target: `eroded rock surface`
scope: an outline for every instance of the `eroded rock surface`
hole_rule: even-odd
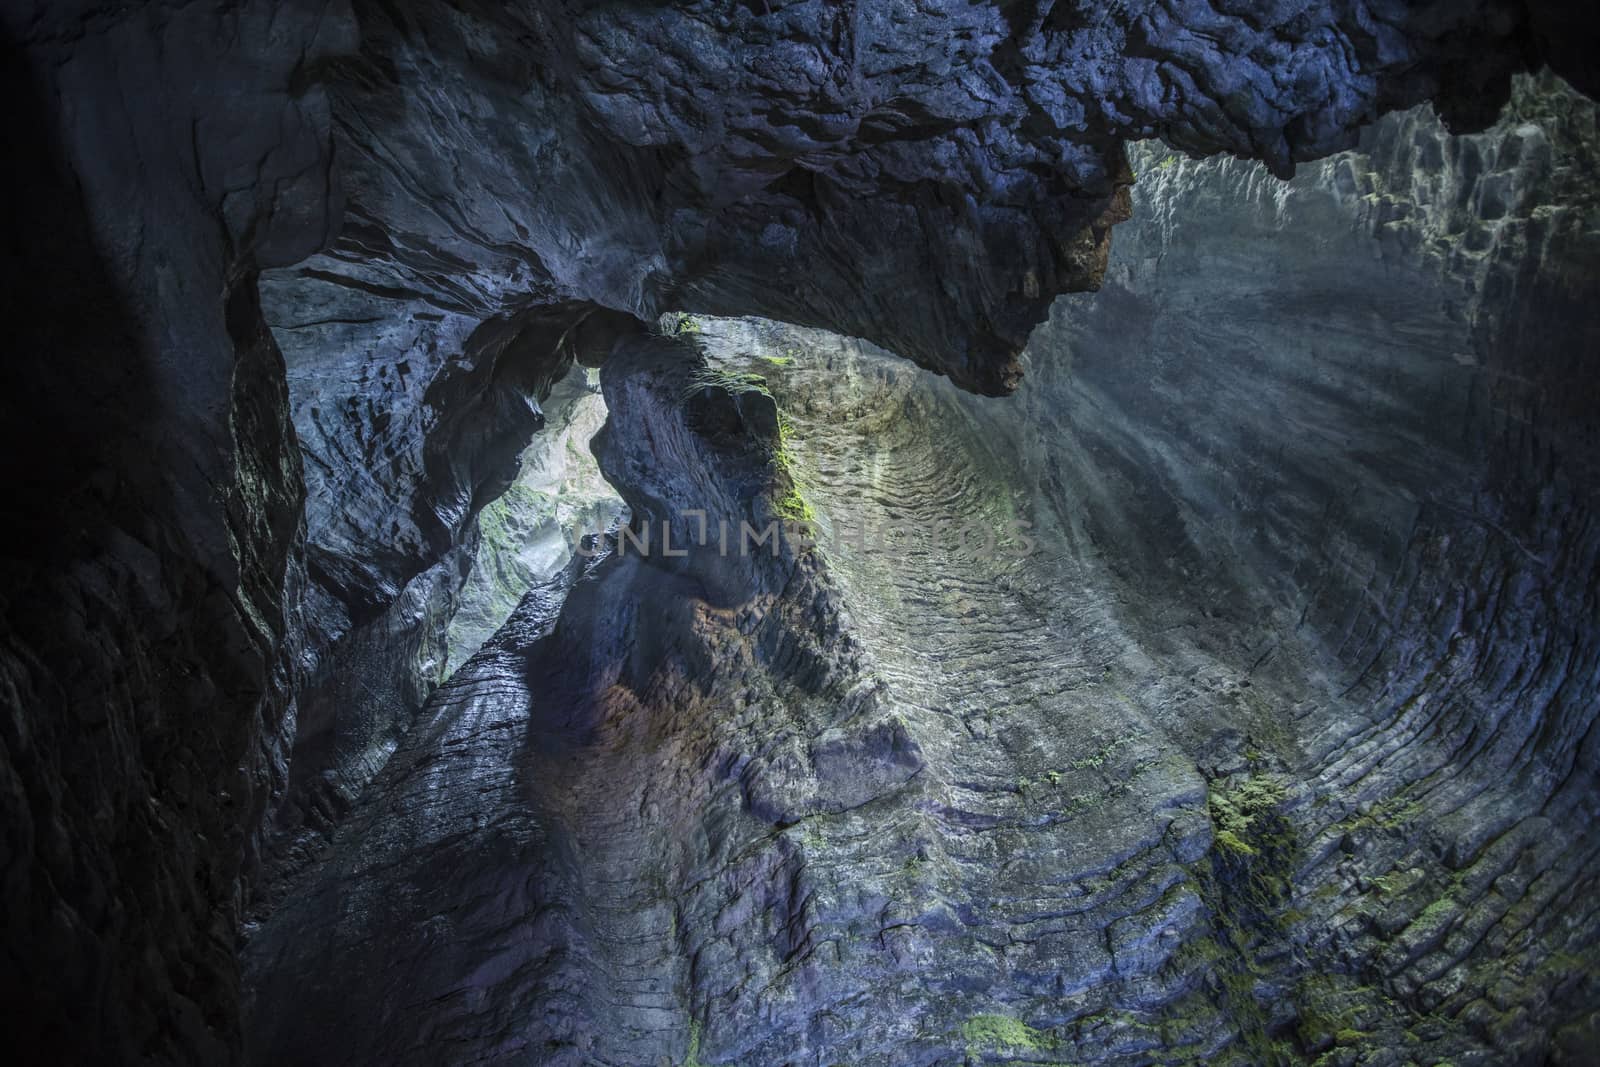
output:
[[[22,116],[8,183],[6,313],[22,342],[5,366],[4,459],[15,515],[3,539],[4,1001],[16,1043],[59,1062],[226,1062],[239,1054],[234,930],[349,856],[323,847],[392,753],[425,753],[437,733],[409,734],[447,667],[447,629],[470,570],[480,509],[503,492],[543,416],[538,401],[573,359],[595,362],[664,308],[778,316],[869,337],[982,393],[1015,388],[1021,348],[1056,294],[1097,284],[1126,195],[1122,140],[1155,133],[1193,152],[1236,152],[1277,168],[1330,151],[1383,111],[1431,97],[1460,129],[1490,122],[1516,70],[1548,60],[1592,91],[1586,9],[1577,4],[1281,4],[1246,11],[1176,3],[995,5],[782,3],[575,8],[551,3],[258,3],[105,5],[40,0],[6,5],[7,78]],[[1503,448],[1460,456],[1449,504],[1475,517],[1440,553],[1515,596],[1514,633],[1448,657],[1407,628],[1448,618],[1441,592],[1375,624],[1368,685],[1430,662],[1473,674],[1453,708],[1508,698],[1520,676],[1512,648],[1538,656],[1550,708],[1463,736],[1530,754],[1494,757],[1531,781],[1527,796],[1576,797],[1588,734],[1581,633],[1540,622],[1583,612],[1588,513],[1575,506],[1592,411],[1564,341],[1587,320],[1586,231],[1545,211],[1576,186],[1522,184],[1543,151],[1534,135],[1500,138],[1483,180],[1464,155],[1410,169],[1464,200],[1418,227],[1387,224],[1428,189],[1372,190],[1371,209],[1402,244],[1442,233],[1490,267],[1464,288],[1491,411],[1525,413],[1493,428]],[[579,894],[558,863],[548,899],[587,901],[579,928],[615,971],[566,973],[571,1001],[539,1031],[501,1028],[573,1048],[598,1018],[667,1056],[775,1055],[836,1040],[874,1057],[890,1044],[847,965],[789,975],[843,1006],[839,1031],[801,1035],[793,1018],[743,1032],[707,1011],[715,995],[765,1007],[758,993],[715,992],[719,969],[613,1015],[649,959],[677,971],[731,892],[713,887],[663,942],[646,891],[623,879],[608,894]],[[749,799],[717,801],[739,826],[692,856],[660,861],[676,877],[829,795],[918,794],[878,767],[931,766],[915,713],[927,672],[912,634],[880,652],[890,726],[829,739],[838,681],[761,711],[730,752],[770,728],[799,746]],[[854,581],[864,618],[875,610],[871,575],[808,573],[791,597],[768,566],[687,576],[732,603],[759,588],[783,609],[762,640],[829,647],[850,679],[872,677],[832,615]],[[959,1044],[1014,1051],[1064,1039],[1064,1023],[1031,1005],[974,999],[961,1026],[906,995],[931,1057]],[[1470,1031],[1536,1047],[1584,969],[1561,958],[1547,1005],[1495,992],[1493,1018]],[[577,827],[617,792],[638,746],[565,767],[579,805],[544,809],[552,826]],[[685,648],[693,683],[738,624],[677,633],[682,618],[653,621],[636,681]],[[727,920],[725,956],[775,973],[773,941]],[[869,929],[866,880],[839,906],[818,898],[821,928]],[[704,784],[676,756],[651,772],[685,813]],[[1118,807],[1129,821],[1103,840],[1147,859],[1151,812]],[[1194,776],[1157,737],[1165,771],[1152,796],[1183,796]],[[637,837],[656,817],[616,827],[616,860],[662,848]],[[1203,1016],[1195,1032],[1224,1043],[1246,1018],[1243,1009]],[[750,676],[805,688],[812,666],[758,663]],[[1145,952],[1137,921],[1127,929],[1141,975],[1164,965],[1165,941]],[[1487,546],[1517,532],[1532,569],[1511,569]],[[611,578],[601,600],[663,596],[660,575],[638,588]],[[643,948],[627,943],[605,911],[637,913]],[[717,708],[752,706],[727,680],[709,686]],[[1488,513],[1460,487],[1489,469]],[[1322,182],[1403,178],[1386,164]],[[532,608],[511,648],[531,642],[547,616]],[[1417,778],[1421,765],[1372,785],[1373,796]],[[681,492],[637,469],[621,482]],[[1377,573],[1405,552],[1365,550]],[[1171,884],[1205,890],[1189,866]]]
[[[441,329],[559,300],[588,301],[649,320],[665,309],[765,315],[865,337],[984,393],[1015,387],[1018,353],[1056,294],[1095,286],[1103,269],[1111,224],[1125,212],[1125,140],[1156,135],[1197,154],[1225,152],[1266,161],[1278,173],[1347,146],[1358,128],[1385,112],[1432,98],[1464,129],[1492,122],[1516,69],[1570,52],[1566,40],[1541,32],[1568,13],[1560,4],[1290,4],[1233,12],[1188,3],[834,4],[825,2],[625,4],[577,9],[546,2],[388,4],[357,0],[361,54],[330,73],[350,207],[337,245],[293,271],[291,301],[368,325],[368,335],[416,332],[414,313]],[[1562,35],[1585,36],[1581,18],[1571,17]]]
[[[801,820],[858,808],[913,779],[921,763],[914,743],[864,671],[815,564],[772,542],[751,552],[641,555],[627,540],[579,579],[559,612],[536,590],[509,624],[431,700],[423,718],[336,839],[326,870],[271,918],[250,944],[256,985],[255,1047],[259,1056],[424,1062],[496,1056],[551,1062],[650,1061],[685,1050],[685,1005],[676,982],[691,970],[678,935],[715,938],[704,951],[751,957],[771,972],[806,941]],[[787,485],[771,395],[700,380],[688,345],[650,339],[617,351],[602,372],[612,422],[595,447],[603,468],[628,502],[638,532],[668,523],[679,546],[689,544],[697,525],[682,504],[764,530]],[[767,920],[729,912],[723,883],[700,884],[700,873],[732,865],[731,880],[790,901]],[[762,847],[778,824],[795,828],[775,854]],[[282,1011],[293,1001],[310,1014],[297,1021]]]
[[[1178,4],[899,5],[765,4],[615,5],[578,11],[543,2],[391,5],[364,0],[351,5],[360,47],[315,71],[330,91],[344,223],[331,247],[262,281],[264,306],[287,358],[297,431],[308,457],[306,640],[290,798],[274,820],[273,881],[298,871],[394,746],[448,663],[445,630],[469,564],[476,511],[505,488],[514,457],[540,422],[524,398],[541,394],[573,354],[600,358],[622,323],[670,309],[765,315],[866,337],[982,393],[1015,389],[1021,349],[1056,294],[1099,284],[1114,222],[1126,214],[1124,140],[1156,134],[1194,153],[1229,152],[1266,161],[1279,172],[1340,147],[1381,112],[1430,97],[1464,128],[1492,119],[1515,68],[1564,53],[1581,19],[1552,36],[1558,5],[1285,5],[1245,16]],[[507,364],[526,380],[511,390],[499,378]]]
[[[556,386],[543,406],[548,422],[522,456],[519,474],[509,489],[479,512],[479,540],[471,571],[446,635],[451,672],[477,651],[510,617],[529,589],[548,583],[564,571],[587,537],[603,535],[625,516],[626,507],[600,472],[589,443],[605,423],[607,412],[594,369],[576,368]]]
[[[1387,120],[1365,138],[1363,151],[1316,166],[1286,187],[1262,182],[1241,166],[1144,155],[1147,220],[1126,232],[1122,265],[1095,306],[1067,306],[1034,344],[1042,386],[1033,410],[1061,447],[1062,480],[1089,487],[1085,521],[1096,543],[1118,556],[1135,605],[1162,605],[1150,627],[1228,659],[1263,699],[1262,673],[1295,666],[1274,704],[1290,711],[1291,775],[1304,783],[1290,820],[1302,849],[1288,871],[1297,891],[1269,949],[1305,955],[1296,1034],[1337,1060],[1477,1055],[1489,1062],[1583,1062],[1594,1040],[1593,828],[1594,502],[1594,382],[1579,369],[1596,324],[1579,296],[1595,287],[1594,108],[1560,88],[1523,82],[1503,122],[1481,137],[1449,139],[1426,113]],[[1317,330],[1288,326],[1316,308]]]
[[[329,868],[250,944],[259,1061],[320,1055],[352,1062],[426,1062],[433,1055],[551,1063],[1064,1062],[1582,1063],[1594,1040],[1594,674],[1591,384],[1572,376],[1593,316],[1570,296],[1591,290],[1595,216],[1583,181],[1595,142],[1594,109],[1557,85],[1525,83],[1505,120],[1480,137],[1452,138],[1425,112],[1386,120],[1363,146],[1282,185],[1243,163],[1195,164],[1141,148],[1147,196],[1099,296],[1061,304],[1030,350],[1030,383],[1012,400],[976,399],[858,342],[773,324],[689,319],[676,342],[633,342],[602,369],[613,420],[595,447],[640,525],[671,519],[676,546],[697,540],[686,511],[813,520],[821,549],[777,558],[616,554],[589,570],[559,611],[540,593],[429,706],[425,721],[335,843]],[[1520,286],[1538,319],[1502,315],[1499,285]],[[1550,437],[1520,430],[1532,411]]]

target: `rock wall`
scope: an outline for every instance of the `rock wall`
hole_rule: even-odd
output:
[[[1126,215],[1124,137],[1158,134],[1196,153],[1226,151],[1266,160],[1280,173],[1346,143],[1362,123],[1385,110],[1431,96],[1463,127],[1488,121],[1507,92],[1509,72],[1553,47],[1538,32],[1550,15],[1488,2],[1434,17],[1385,8],[1278,8],[1251,22],[1175,5],[875,8],[845,14],[824,4],[627,6],[580,12],[545,3],[395,5],[357,0],[358,51],[315,70],[331,97],[345,221],[331,246],[263,280],[263,304],[287,359],[297,432],[308,454],[307,633],[290,798],[275,817],[269,881],[280,884],[301,869],[395,745],[449,661],[445,631],[467,569],[476,510],[501,493],[540,416],[528,406],[581,350],[599,359],[612,338],[667,308],[765,315],[866,336],[979,392],[1006,392],[1018,382],[1017,354],[1055,294],[1099,283],[1114,222]],[[524,367],[527,387],[503,388],[501,364]]]
[[[325,94],[295,76],[348,44],[350,27],[318,4],[106,8],[55,3],[6,5],[4,77],[18,116],[7,172],[3,298],[14,344],[0,388],[8,519],[0,548],[4,590],[0,606],[0,793],[3,810],[0,999],[11,1054],[25,1062],[228,1062],[238,1049],[236,937],[241,877],[256,862],[260,821],[285,778],[303,488],[279,352],[257,306],[256,272],[309,254],[337,223]]]
[[[485,321],[469,330],[463,317],[448,325],[423,318],[371,349],[355,343],[349,324],[318,310],[314,319],[288,320],[280,275],[263,281],[276,337],[286,339],[288,388],[307,467],[305,592],[290,778],[283,799],[269,815],[267,855],[254,912],[265,912],[317,856],[351,803],[387,760],[449,668],[448,631],[476,557],[478,511],[513,485],[523,447],[546,423],[539,401],[567,371],[583,338],[575,327],[593,312],[586,306],[561,304]],[[324,338],[316,347],[306,347],[312,335]]]
[[[54,1060],[228,1061],[238,1046],[232,936],[246,900],[259,918],[318,863],[344,812],[401,746],[446,665],[446,626],[465,580],[479,509],[511,483],[517,455],[542,422],[537,400],[574,357],[595,360],[661,308],[765,313],[869,336],[979,392],[1014,388],[1022,345],[1057,293],[1097,284],[1126,195],[1122,140],[1156,133],[1195,152],[1234,151],[1277,167],[1330,151],[1383,111],[1432,96],[1458,126],[1487,123],[1517,70],[1548,58],[1579,78],[1591,33],[1577,4],[1289,4],[1243,16],[1190,5],[689,5],[575,10],[551,3],[157,3],[125,7],[51,1],[8,5],[3,24],[24,162],[9,169],[5,300],[22,343],[4,370],[4,464],[17,515],[4,540],[5,1000],[19,1044],[46,1043]],[[1535,352],[1544,327],[1581,307],[1583,290],[1516,277],[1530,315],[1502,327]],[[683,1015],[666,1024],[630,1022],[663,1048],[688,1046]],[[1559,733],[1584,722],[1580,710],[1540,717]],[[777,1031],[750,1039],[789,1049],[801,1038]]]
[[[807,942],[801,819],[858,808],[913,777],[921,761],[897,717],[879,701],[815,562],[774,541],[748,551],[643,554],[627,539],[585,571],[563,603],[546,588],[532,591],[504,629],[445,686],[334,841],[327,868],[270,919],[251,942],[254,1057],[402,1062],[523,1056],[553,1063],[642,1062],[683,1055],[690,961],[682,938],[708,936],[707,958],[745,959],[773,974]],[[620,347],[602,371],[611,422],[595,446],[601,467],[627,500],[636,534],[690,545],[698,526],[687,506],[764,531],[789,485],[772,396],[746,382],[703,376],[704,365],[686,344],[651,340]],[[770,920],[744,922],[726,911],[726,886],[701,880],[709,870],[781,897]],[[775,852],[766,848],[775,823],[794,828]]]
[[[408,1063],[448,1057],[587,1063],[1582,1063],[1594,1040],[1594,711],[1592,408],[1571,399],[1594,316],[1561,296],[1590,290],[1595,212],[1581,183],[1595,144],[1594,109],[1557,84],[1526,82],[1505,119],[1481,136],[1453,138],[1425,111],[1387,119],[1363,146],[1282,183],[1243,163],[1195,163],[1141,148],[1143,199],[1098,297],[1062,302],[1029,350],[1029,382],[1010,400],[972,398],[861,343],[765,322],[688,319],[672,360],[665,342],[636,342],[601,369],[612,418],[595,449],[641,528],[667,517],[688,556],[641,559],[632,543],[586,572],[560,608],[541,590],[442,693],[334,845],[329,867],[248,945],[254,1058]],[[776,513],[815,525],[819,548],[746,561],[695,545],[694,508],[759,520]],[[1493,293],[1504,284],[1546,309],[1536,332]]]
[[[1162,634],[1163,662],[1224,664],[1242,707],[1279,708],[1279,720],[1239,725],[1246,750],[1275,753],[1291,781],[1284,829],[1298,849],[1281,873],[1290,883],[1280,924],[1253,946],[1249,970],[1268,1035],[1291,1033],[1305,1051],[1367,1062],[1383,1047],[1508,1062],[1581,1062],[1592,1039],[1593,919],[1594,689],[1593,382],[1579,368],[1594,339],[1595,316],[1573,295],[1593,289],[1597,232],[1590,179],[1596,142],[1594,108],[1555,82],[1520,82],[1506,116],[1483,136],[1450,138],[1427,111],[1389,119],[1364,136],[1362,151],[1321,163],[1281,186],[1235,163],[1191,163],[1158,149],[1139,152],[1143,212],[1125,231],[1106,288],[1092,304],[1064,304],[1033,344],[1034,389],[1020,397],[1052,445],[1031,450],[1094,548],[1111,559],[1136,628]]]

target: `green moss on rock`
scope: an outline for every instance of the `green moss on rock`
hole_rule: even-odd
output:
[[[1023,1050],[1035,1052],[1047,1052],[1056,1048],[1059,1042],[1048,1032],[1035,1029],[1012,1017],[994,1014],[985,1014],[972,1017],[962,1025],[962,1034],[970,1049],[1007,1050]]]

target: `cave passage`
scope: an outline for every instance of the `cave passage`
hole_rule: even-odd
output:
[[[520,457],[518,474],[506,491],[481,509],[478,515],[479,542],[446,635],[448,654],[447,673],[452,673],[505,623],[525,595],[536,587],[559,582],[586,539],[603,538],[615,523],[627,523],[627,509],[594,462],[589,441],[607,419],[596,370],[574,366],[541,405],[546,423]]]
[[[399,1061],[448,1032],[461,1049],[520,1048],[536,1005],[541,1062],[786,1062],[817,1046],[852,1062],[1061,1061],[1146,1062],[1153,1048],[1244,1063],[1295,1062],[1367,1047],[1406,1048],[1414,1063],[1512,1040],[1474,1028],[1477,997],[1516,998],[1508,973],[1546,1010],[1581,1012],[1592,973],[1587,896],[1596,855],[1581,753],[1531,742],[1592,705],[1552,646],[1594,663],[1592,622],[1559,606],[1593,597],[1587,570],[1557,579],[1528,550],[1528,482],[1480,361],[1513,358],[1452,295],[1460,280],[1413,253],[1415,241],[1371,230],[1363,188],[1419,184],[1417,204],[1442,205],[1413,149],[1431,138],[1481,184],[1558,181],[1563,168],[1540,165],[1527,118],[1560,102],[1530,84],[1517,115],[1475,142],[1448,138],[1426,114],[1387,123],[1381,140],[1278,187],[1248,164],[1196,164],[1144,145],[1133,158],[1155,176],[1097,295],[1063,299],[1028,347],[1028,378],[1013,398],[977,398],[865,342],[767,320],[670,315],[657,336],[618,342],[598,374],[611,407],[594,451],[637,525],[667,528],[682,557],[621,542],[540,591],[433,698],[334,846],[334,865],[292,897],[246,948],[254,1047],[265,1064],[333,1054],[347,1062]],[[696,534],[693,514],[801,530],[778,555],[721,551]],[[1524,254],[1504,221],[1500,251],[1452,267],[1495,272]],[[1529,1048],[1577,1049],[1571,1030],[1551,1045],[1529,1031]],[[886,997],[915,1029],[883,1028]]]
[[[16,0],[0,16],[21,155],[6,171],[4,462],[13,517],[0,548],[0,1027],[18,1064],[634,1067],[1066,1067],[1590,1067],[1600,1046],[1600,130],[1594,5],[1571,0],[1237,4],[850,0],[565,4],[542,0],[248,0],[142,5]]]

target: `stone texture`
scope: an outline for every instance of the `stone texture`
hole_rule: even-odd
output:
[[[238,1051],[236,936],[242,875],[257,862],[261,817],[283,784],[289,725],[303,488],[280,355],[257,306],[256,271],[307,255],[335,226],[326,94],[294,82],[298,65],[318,63],[348,43],[350,27],[312,5],[263,3],[102,8],[70,3],[6,4],[4,79],[17,117],[8,157],[1,301],[13,342],[0,381],[0,460],[5,472],[8,517],[0,538],[0,803],[4,814],[0,853],[0,997],[9,1054],[20,1062],[227,1063]]]
[[[564,602],[535,589],[501,632],[440,691],[335,841],[327,866],[251,940],[252,972],[258,976],[255,1053],[263,1058],[331,1057],[419,1062],[490,1055],[582,1064],[624,1051],[645,1061],[684,1050],[681,1006],[660,967],[675,970],[672,907],[658,890],[733,857],[776,818],[791,823],[901,785],[917,767],[915,748],[860,674],[811,564],[790,552],[645,557],[625,545],[590,568]],[[696,383],[693,348],[651,339],[619,348],[602,372],[612,424],[595,445],[602,468],[622,493],[638,530],[668,520],[683,545],[695,527],[672,506],[692,501],[719,516],[764,526],[786,481],[772,419],[743,428],[741,392]],[[683,727],[725,706],[745,709],[743,728],[720,739]],[[685,839],[654,832],[659,816],[693,826],[708,804],[731,825]],[[781,943],[725,921],[725,935],[742,950],[770,959]],[[761,765],[796,760],[833,769],[830,783],[782,773],[763,779]],[[721,891],[707,887],[680,926],[687,933],[719,906]],[[797,657],[815,670],[776,693],[774,676]],[[767,873],[767,858],[757,852],[745,882]],[[801,743],[833,725],[808,758]],[[702,669],[720,660],[730,668],[712,679]],[[309,1014],[297,1020],[283,1010],[291,1001]],[[398,934],[360,943],[378,928]]]
[[[1383,111],[1431,97],[1460,129],[1490,121],[1516,70],[1548,59],[1592,90],[1586,10],[1577,4],[1293,3],[1245,12],[1193,4],[783,4],[572,7],[550,3],[23,3],[1,13],[21,161],[9,168],[5,308],[21,343],[5,363],[0,430],[14,520],[3,535],[4,1000],[12,1043],[27,1057],[59,1062],[229,1062],[239,1051],[233,932],[352,860],[323,846],[393,753],[429,751],[411,726],[447,668],[448,625],[470,571],[480,508],[503,492],[543,416],[538,401],[573,359],[596,364],[615,346],[680,358],[632,336],[661,309],[777,316],[869,337],[975,391],[1014,389],[1024,342],[1057,293],[1097,284],[1126,197],[1123,140],[1154,133],[1195,152],[1236,152],[1277,168],[1333,150]],[[1584,319],[1588,272],[1532,265],[1591,263],[1582,225],[1540,210],[1573,193],[1556,185],[1522,200],[1513,139],[1500,138],[1484,183],[1465,156],[1420,168],[1472,200],[1435,218],[1459,248],[1494,247],[1472,328],[1507,341],[1485,365],[1492,410],[1548,414],[1552,438],[1506,423],[1504,448],[1462,460],[1461,477],[1494,471],[1477,533],[1514,531],[1557,581],[1481,553],[1480,586],[1516,592],[1506,634],[1451,661],[1409,627],[1446,618],[1432,593],[1373,634],[1374,682],[1433,661],[1460,673],[1458,709],[1512,692],[1517,648],[1551,663],[1572,634],[1571,684],[1537,667],[1549,708],[1475,733],[1503,769],[1575,783],[1549,796],[1579,796],[1587,735],[1581,635],[1540,621],[1582,616],[1587,518],[1558,480],[1537,500],[1512,492],[1588,455],[1587,402],[1565,341]],[[641,677],[696,678],[744,623],[685,621],[683,589],[723,605],[772,596],[777,621],[749,624],[777,659],[749,677],[819,688],[793,703],[712,687],[709,705],[647,692],[641,707],[761,708],[727,750],[771,757],[713,807],[738,825],[676,859],[624,820],[606,864],[642,854],[682,880],[726,842],[764,842],[788,817],[835,817],[838,803],[918,793],[939,731],[918,723],[919,684],[880,677],[837,612],[853,580],[865,615],[882,588],[787,558],[760,567],[632,573],[619,560],[567,609],[597,629],[629,604],[678,604],[679,617],[647,618],[629,661]],[[854,994],[874,981],[837,960],[785,971],[780,999],[840,1003],[838,1030],[800,1033],[794,1014],[759,1027],[708,1014],[713,994],[766,1011],[761,991],[727,992],[728,959],[765,973],[780,942],[738,925],[731,889],[707,886],[662,949],[653,897],[625,879],[595,894],[577,864],[551,870],[545,899],[585,904],[547,1039],[570,1044],[631,995],[622,1029],[654,1052],[691,1059],[839,1044],[869,1059],[901,1044]],[[957,997],[965,1022],[919,1008],[907,994],[927,1056],[1061,1050],[1065,1023],[1018,1001]],[[704,785],[674,756],[629,779],[645,744],[561,769],[574,792],[545,814],[566,829],[631,785],[656,781],[683,813]],[[688,461],[686,483],[641,466],[617,479],[659,506],[709,490],[747,506],[746,486],[676,431],[659,442],[613,442],[613,455]],[[881,930],[869,845],[858,867],[813,859],[839,898],[782,892],[800,933]],[[1563,963],[1544,1004],[1501,990],[1446,1009],[1510,1048],[1535,1048],[1586,971]],[[1499,892],[1558,919],[1586,860],[1574,851],[1566,869],[1535,854]],[[735,390],[732,412],[761,431],[748,463],[780,512],[810,506],[768,473],[776,414],[756,390]],[[1120,914],[1108,949],[1139,982],[1171,954],[1138,920]],[[706,945],[706,973],[670,993],[626,988],[649,960],[697,959],[674,943]],[[1410,962],[1474,923],[1426,907],[1394,951]],[[1192,771],[1173,757],[1153,790],[1204,831]],[[1190,930],[1210,886],[1189,867],[1173,881],[1172,926]],[[1244,1014],[1239,992],[1194,1024],[1195,1043],[1224,1042]],[[1151,812],[1126,801],[1103,849],[1148,844]],[[585,661],[556,627],[564,676],[606,679],[606,643]],[[834,723],[855,679],[875,679],[859,724]],[[685,407],[661,396],[630,409],[665,432]],[[872,655],[918,674],[921,637]],[[497,654],[521,656],[554,604]],[[730,410],[712,387],[694,409],[726,423]],[[1240,799],[1239,833],[1277,823]],[[1474,542],[1454,536],[1446,560],[1467,567]],[[1531,923],[1519,961],[1553,936]],[[570,965],[587,952],[617,968],[606,974]],[[773,853],[756,848],[737,869],[763,871]],[[1395,963],[1384,980],[1436,982]]]
[[[1286,187],[1264,183],[1237,164],[1175,161],[1159,150],[1142,155],[1147,222],[1124,232],[1123,264],[1095,306],[1067,307],[1035,344],[1041,375],[1071,374],[1067,405],[1045,385],[1037,410],[1063,442],[1064,481],[1095,487],[1088,523],[1096,544],[1148,543],[1150,529],[1183,529],[1126,572],[1140,604],[1164,604],[1148,625],[1204,648],[1237,641],[1230,657],[1262,695],[1262,674],[1293,665],[1279,705],[1293,708],[1291,774],[1307,784],[1290,822],[1301,843],[1283,947],[1302,955],[1299,1038],[1331,1061],[1396,1062],[1421,1053],[1502,1062],[1582,1062],[1596,972],[1591,925],[1593,764],[1583,752],[1593,724],[1594,625],[1593,382],[1581,369],[1596,323],[1575,294],[1595,288],[1594,108],[1556,85],[1522,82],[1504,119],[1484,136],[1449,139],[1425,112],[1387,120],[1365,136],[1362,152],[1320,164]],[[1319,328],[1290,327],[1315,307]],[[1195,603],[1158,593],[1195,588]]]
[[[621,6],[579,11],[537,4],[356,4],[359,52],[317,70],[331,94],[345,221],[331,247],[262,281],[263,302],[288,364],[297,431],[308,458],[306,642],[290,798],[274,819],[272,881],[298,871],[404,731],[448,662],[444,631],[465,573],[477,509],[501,493],[540,416],[529,407],[573,356],[597,360],[629,322],[672,309],[765,314],[869,337],[980,392],[1015,388],[1019,351],[1056,293],[1096,285],[1104,269],[1111,223],[1125,214],[1123,138],[1159,133],[1195,152],[1229,151],[1270,161],[1278,170],[1340,146],[1378,112],[1432,95],[1463,123],[1489,119],[1519,64],[1524,11],[1493,3],[1425,14],[1383,5],[1284,7],[1248,20],[1182,4],[1021,11],[983,5],[837,9],[830,4]],[[499,368],[510,365],[528,379],[507,390]]]
[[[572,10],[546,3],[392,4],[355,2],[359,53],[317,69],[330,91],[346,212],[337,240],[322,252],[262,280],[263,302],[288,362],[297,431],[309,458],[307,634],[294,781],[274,828],[274,879],[297,871],[407,727],[447,661],[443,622],[453,612],[477,510],[505,488],[511,459],[539,423],[525,402],[563,370],[552,356],[603,355],[620,322],[670,309],[762,314],[866,337],[982,393],[1015,388],[1021,349],[1056,293],[1096,286],[1104,270],[1111,224],[1126,213],[1124,138],[1158,134],[1198,154],[1225,151],[1268,161],[1278,172],[1339,147],[1380,112],[1432,96],[1463,126],[1489,121],[1521,64],[1530,14],[1517,5],[1282,5],[1247,18],[1190,4],[989,6],[683,5]],[[493,368],[501,361],[543,365],[528,390],[501,390]]]
[[[275,333],[286,340],[289,393],[295,405],[295,426],[307,460],[306,583],[290,777],[282,801],[269,813],[266,858],[254,912],[266,911],[300,872],[313,862],[349,806],[387,759],[449,667],[448,631],[476,556],[478,511],[513,485],[524,446],[546,423],[539,401],[567,371],[586,337],[574,328],[593,313],[587,306],[560,304],[488,320],[467,331],[467,321],[412,320],[396,340],[371,349],[337,343],[350,340],[350,324],[330,317],[291,321],[274,318]],[[262,290],[275,317],[283,315],[281,283],[267,278]],[[328,346],[307,350],[304,338],[314,333]]]
[[[1348,145],[1358,127],[1386,111],[1435,98],[1463,128],[1492,121],[1515,71],[1541,53],[1527,49],[1531,15],[1519,4],[1279,3],[1247,14],[1187,3],[898,4],[698,3],[573,8],[538,2],[391,5],[360,0],[361,56],[331,72],[350,209],[338,244],[295,270],[292,300],[380,334],[401,335],[417,309],[442,328],[560,299],[584,300],[649,319],[665,309],[763,314],[862,336],[985,393],[1015,388],[1018,352],[1056,294],[1094,286],[1104,266],[1109,227],[1125,210],[1123,141],[1156,135],[1197,154],[1226,152],[1267,161],[1278,174]]]
[[[595,448],[640,525],[704,505],[712,516],[812,515],[820,549],[731,562],[713,550],[640,560],[632,543],[589,570],[560,608],[541,590],[428,707],[425,721],[335,842],[330,866],[250,942],[255,1058],[420,1063],[435,1058],[590,1063],[1581,1063],[1593,1040],[1593,761],[1593,527],[1580,486],[1594,447],[1577,367],[1593,317],[1558,294],[1590,291],[1595,216],[1584,174],[1596,141],[1593,107],[1553,84],[1522,84],[1505,119],[1482,137],[1453,138],[1426,112],[1387,119],[1364,145],[1281,184],[1244,163],[1193,163],[1141,147],[1143,199],[1099,295],[1062,302],[1030,348],[1028,384],[1011,400],[974,399],[860,343],[767,322],[685,319],[676,341],[630,342],[601,369],[612,419]],[[1517,430],[1533,404],[1552,444]],[[1537,330],[1506,308],[1543,306]],[[1510,304],[1492,294],[1505,284],[1532,287]],[[695,523],[677,520],[674,545],[695,540]]]

